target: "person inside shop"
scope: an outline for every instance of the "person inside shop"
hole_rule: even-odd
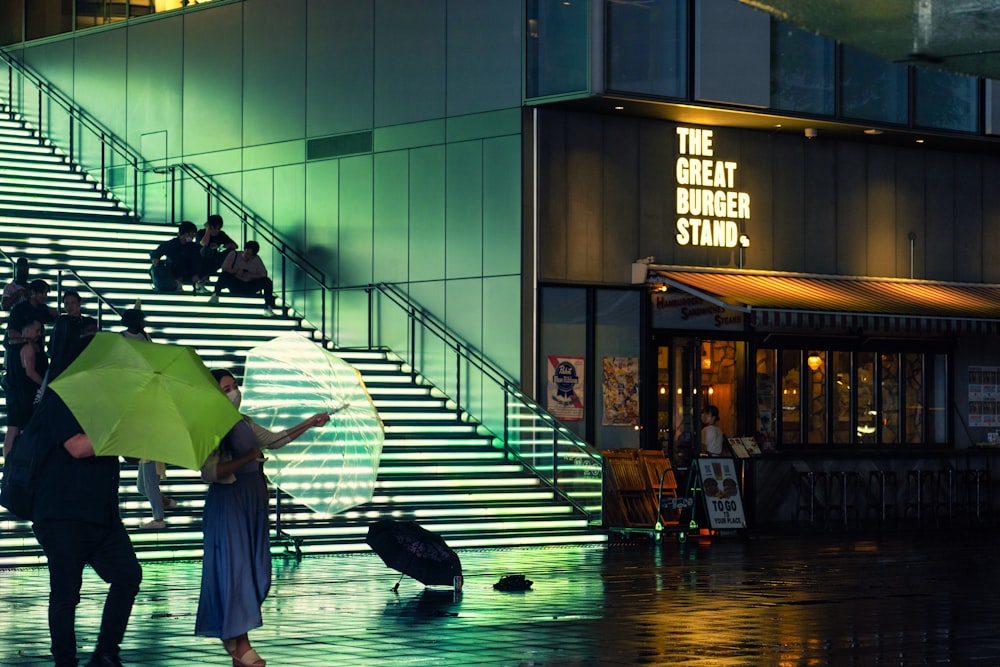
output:
[[[717,425],[719,418],[719,412],[718,407],[710,404],[704,407],[701,414],[701,420],[703,424],[701,435],[702,446],[701,451],[702,456],[711,457],[720,457],[724,455],[724,447],[725,439],[721,429]]]

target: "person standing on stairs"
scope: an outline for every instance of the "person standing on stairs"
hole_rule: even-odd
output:
[[[165,509],[171,509],[177,506],[176,500],[162,494],[160,487],[160,481],[166,478],[166,463],[145,459],[140,459],[138,463],[137,482],[137,491],[149,501],[153,517],[150,521],[144,523],[139,526],[139,530],[159,530],[166,527],[165,518]],[[144,315],[140,308],[134,307],[125,311],[122,316],[122,323],[126,328],[119,333],[123,336],[132,339],[152,342],[144,327]]]
[[[185,283],[190,283],[195,287],[201,280],[199,273],[201,257],[198,250],[199,246],[193,242],[197,229],[193,222],[183,221],[178,226],[178,231],[176,237],[162,243],[149,253],[152,264],[151,273],[155,289],[159,291],[182,291]],[[160,280],[159,269],[161,263],[165,265],[174,281],[173,289],[170,289],[169,280]]]
[[[32,319],[23,326],[17,342],[11,344],[7,355],[8,389],[6,393],[7,405],[7,430],[4,441],[3,450],[5,458],[10,451],[15,440],[28,423],[35,409],[35,398],[41,386],[48,367],[48,359],[39,341],[43,326],[40,321]]]
[[[28,289],[29,263],[27,258],[21,257],[15,261],[14,275],[12,281],[5,286],[2,298],[2,304],[3,310],[7,311],[11,310],[14,306],[28,299],[30,293]]]
[[[219,271],[228,254],[238,248],[237,243],[222,231],[223,220],[220,215],[214,214],[209,216],[203,228],[196,233],[195,241],[199,247],[199,252],[201,257],[199,274],[201,279],[195,286],[195,292],[209,293],[206,282]]]

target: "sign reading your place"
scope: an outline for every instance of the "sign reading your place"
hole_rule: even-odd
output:
[[[737,162],[714,159],[713,130],[676,127],[679,149],[676,164],[677,203],[676,242],[683,246],[705,246],[729,248],[750,246],[749,238],[740,232],[738,221],[750,221],[750,194],[735,189],[735,176],[738,166]]]

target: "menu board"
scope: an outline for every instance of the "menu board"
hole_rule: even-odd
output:
[[[701,485],[710,527],[714,529],[728,529],[745,528],[746,524],[736,472],[735,460],[730,458],[699,458],[698,463],[701,480]]]

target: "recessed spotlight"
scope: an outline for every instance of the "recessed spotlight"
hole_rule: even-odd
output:
[[[915,142],[919,144],[922,144],[926,141],[923,139],[916,139]]]
[[[774,126],[777,128],[781,128],[782,126],[783,125],[779,123]]]
[[[869,128],[864,130],[864,133],[870,135],[880,135],[884,132],[882,130],[874,128]]]
[[[620,110],[618,111],[624,110],[624,106],[620,105],[616,105],[615,107],[614,105],[614,110]]]

